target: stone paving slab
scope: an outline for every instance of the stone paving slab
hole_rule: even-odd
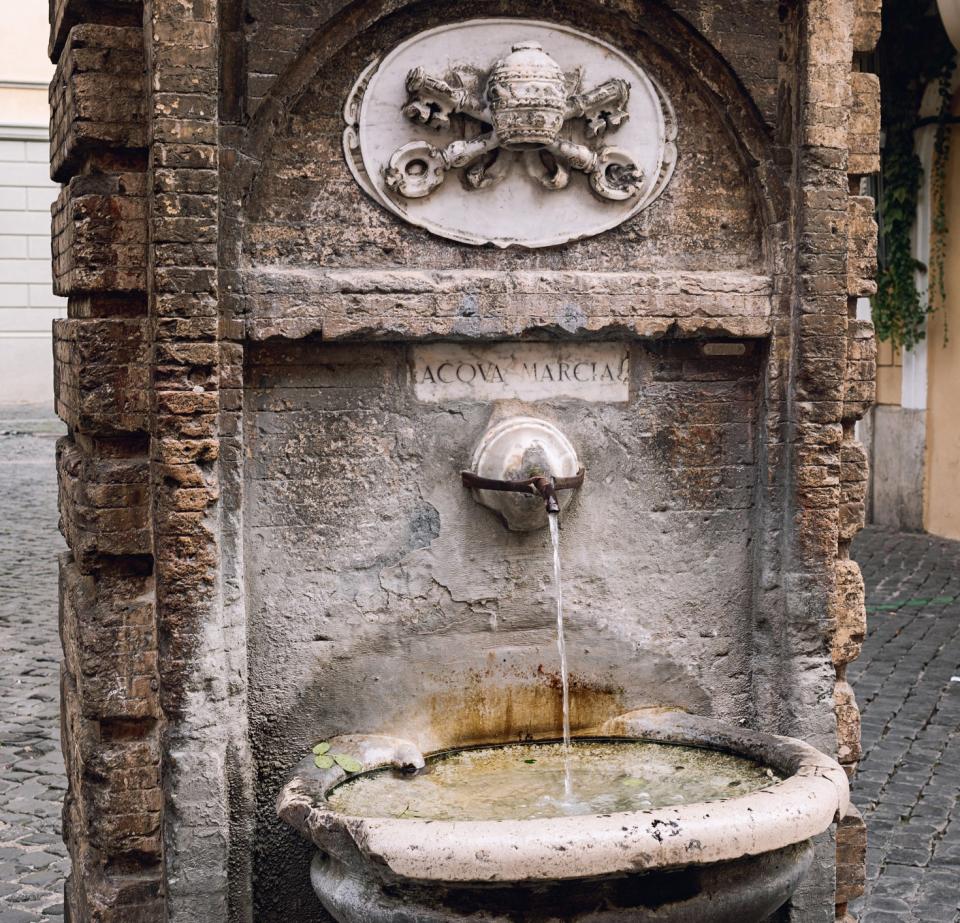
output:
[[[31,408],[0,412],[0,649],[3,653],[3,669],[0,673],[0,923],[30,923],[63,921],[63,882],[70,865],[61,837],[61,802],[66,787],[59,738],[59,674],[60,648],[57,625],[57,555],[66,547],[57,530],[56,480],[54,466],[54,444],[64,428],[46,412]]]
[[[869,824],[868,894],[852,908],[862,923],[960,923],[960,543],[870,528],[855,540],[854,555],[864,570],[868,590],[869,630],[861,658],[848,669],[863,712],[864,757],[853,787],[854,800]],[[65,548],[57,530],[54,442],[63,427],[43,410],[0,410],[0,647],[4,654],[4,670],[0,671],[0,923],[50,923],[63,920],[62,885],[70,864],[60,838],[60,805],[65,786],[59,743],[57,597],[56,555]]]
[[[953,923],[960,920],[960,677],[960,542],[870,528],[857,537],[852,553],[863,569],[867,590],[868,635],[860,658],[847,669],[862,712],[863,757],[853,784],[853,797],[868,827],[868,892],[852,909],[863,923]]]

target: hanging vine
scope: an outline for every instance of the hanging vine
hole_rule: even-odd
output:
[[[894,37],[890,45],[881,45],[879,60],[884,138],[882,156],[878,215],[880,235],[877,293],[873,301],[873,317],[878,337],[908,350],[925,336],[926,316],[944,302],[944,262],[948,232],[945,193],[950,134],[950,85],[956,58],[938,17],[920,14],[915,0],[885,0],[883,11],[883,34]],[[923,175],[922,165],[914,150],[914,132],[924,91],[932,80],[939,80],[940,103],[931,179],[933,241],[929,268],[914,258],[912,236]],[[929,269],[927,298],[917,290],[917,270]]]
[[[946,211],[946,194],[947,170],[950,158],[951,124],[949,119],[952,100],[951,85],[956,62],[955,57],[941,72],[938,89],[939,107],[935,139],[931,181],[932,231],[931,252],[928,279],[928,302],[930,311],[944,307],[946,300],[945,275],[945,260],[947,248],[947,237],[949,230]],[[947,337],[946,317],[944,319],[944,337]]]
[[[922,265],[913,257],[911,235],[917,207],[922,168],[913,148],[912,118],[906,127],[902,124],[887,127],[882,163],[882,188],[879,218],[881,239],[876,294],[873,301],[872,315],[878,338],[892,341],[895,345],[910,347],[923,336],[926,313],[916,286],[916,271]]]

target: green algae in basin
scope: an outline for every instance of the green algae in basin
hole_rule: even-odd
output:
[[[331,806],[342,814],[365,817],[412,818],[439,820],[514,820],[646,810],[673,805],[722,800],[749,794],[780,779],[771,770],[751,760],[721,752],[675,745],[634,741],[573,741],[567,756],[561,743],[520,744],[468,749],[443,753],[430,759],[424,772],[407,777],[389,769],[369,773],[338,785],[328,796]]]

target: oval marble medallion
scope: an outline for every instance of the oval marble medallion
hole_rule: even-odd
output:
[[[526,19],[481,19],[446,25],[414,35],[368,67],[355,84],[345,106],[344,150],[355,180],[377,202],[405,220],[448,239],[475,245],[546,247],[601,233],[622,223],[653,202],[670,180],[677,159],[675,112],[659,84],[623,52],[597,38],[565,26]]]

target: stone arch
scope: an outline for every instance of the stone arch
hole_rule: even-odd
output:
[[[614,0],[609,4],[555,0],[546,11],[542,5],[525,4],[530,10],[495,0],[465,9],[455,18],[482,18],[486,16],[525,16],[552,19],[575,27],[598,28],[616,44],[616,32],[628,28],[629,34],[646,36],[682,69],[696,76],[698,91],[709,99],[725,126],[750,177],[753,195],[764,238],[777,233],[777,226],[787,217],[788,201],[784,178],[774,164],[772,135],[754,101],[732,67],[709,41],[681,16],[664,5],[627,0]],[[295,60],[276,79],[248,125],[239,151],[244,168],[237,178],[237,197],[242,211],[256,182],[262,164],[284,123],[322,69],[347,46],[394,16],[407,15],[451,20],[451,16],[437,14],[436,4],[407,2],[403,0],[368,0],[360,3],[340,4],[302,47]],[[776,250],[771,238],[764,242],[769,254]],[[459,5],[450,4],[451,13]]]

